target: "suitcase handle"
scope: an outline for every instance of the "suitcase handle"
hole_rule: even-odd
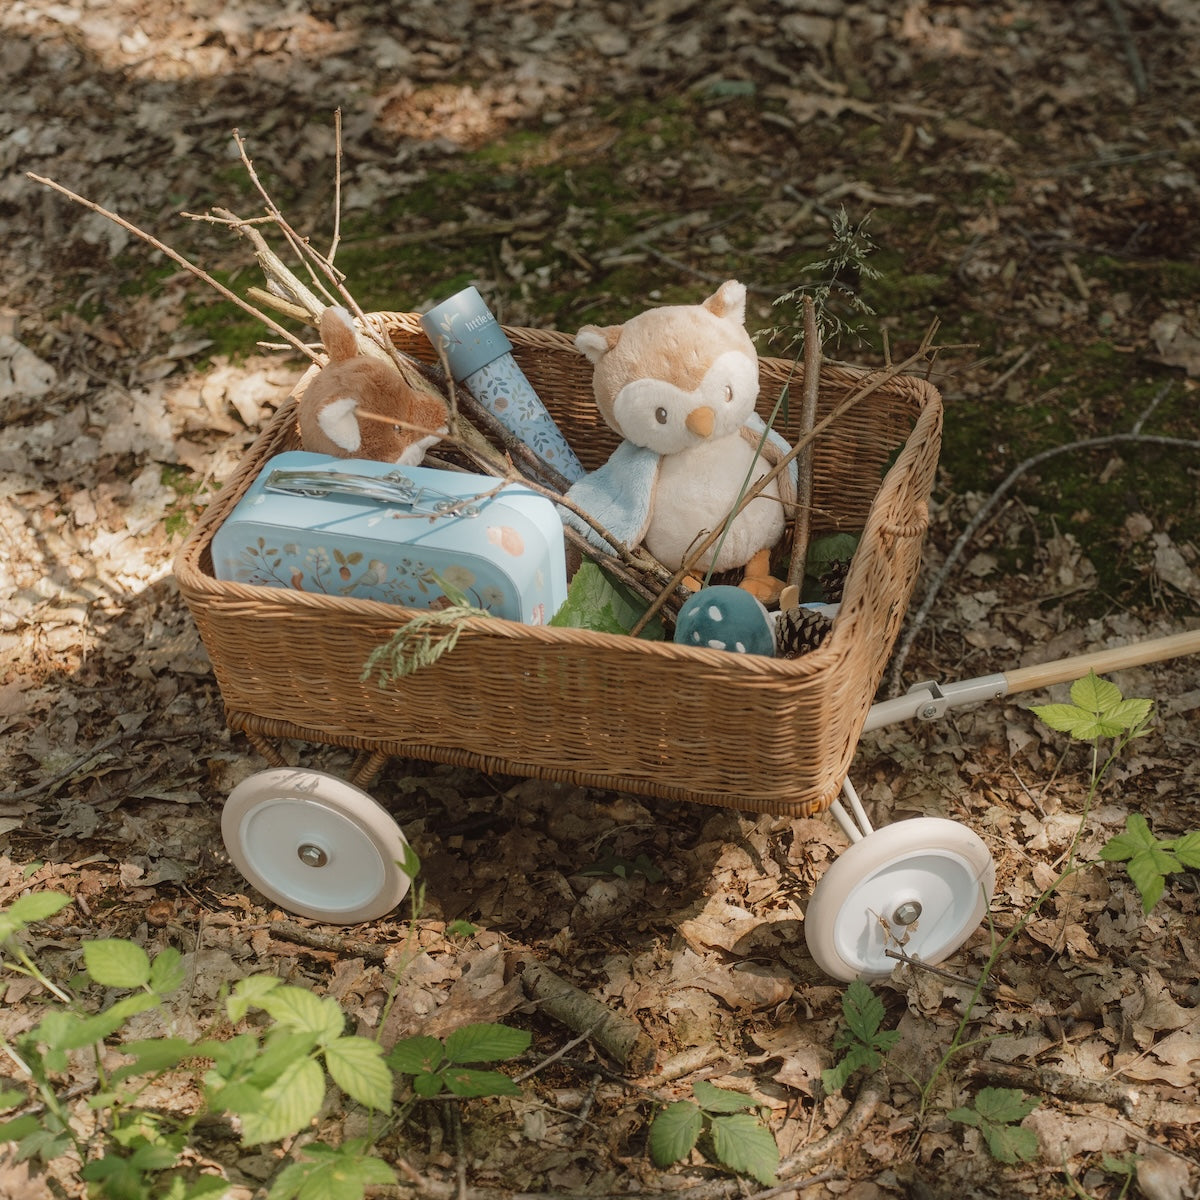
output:
[[[479,497],[453,497],[416,484],[411,478],[396,470],[379,476],[356,475],[348,472],[295,469],[275,469],[268,476],[263,487],[272,492],[315,498],[334,496],[347,496],[403,506],[417,513],[433,516],[475,517],[483,510],[474,501]]]

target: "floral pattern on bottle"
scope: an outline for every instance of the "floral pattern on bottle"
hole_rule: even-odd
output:
[[[572,481],[582,476],[583,468],[561,432],[511,357],[506,354],[477,370],[464,381],[476,398],[544,461]]]

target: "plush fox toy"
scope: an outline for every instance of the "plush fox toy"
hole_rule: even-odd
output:
[[[426,450],[448,432],[448,405],[431,387],[421,391],[406,382],[397,365],[382,358],[360,354],[353,322],[347,309],[332,306],[322,313],[319,332],[329,361],[308,384],[299,401],[299,428],[303,449],[319,453],[418,466]]]
[[[764,424],[754,411],[759,389],[757,352],[744,326],[746,288],[731,279],[700,305],[667,306],[646,311],[618,326],[580,328],[575,346],[594,364],[593,387],[598,408],[606,423],[625,439],[603,466],[573,485],[566,496],[630,547],[642,545],[672,571],[679,569],[703,536],[723,527],[745,485],[760,478],[789,451],[786,442],[773,432],[763,441]],[[795,471],[781,473],[732,522],[722,541],[711,546],[697,562],[697,571],[744,569],[743,587],[766,602],[777,598],[782,584],[770,576],[770,549],[780,540],[795,493]],[[566,509],[563,518],[601,546],[601,538]]]

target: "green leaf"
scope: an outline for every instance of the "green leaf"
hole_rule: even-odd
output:
[[[522,1096],[521,1088],[509,1077],[498,1071],[484,1070],[456,1066],[447,1068],[442,1073],[442,1079],[446,1088],[455,1095],[465,1098],[472,1098],[492,1096]]]
[[[391,1111],[394,1077],[383,1057],[382,1048],[375,1042],[363,1037],[344,1036],[336,1039],[324,1048],[325,1065],[334,1082],[349,1096],[364,1106],[386,1113]]]
[[[1108,716],[1122,702],[1122,694],[1116,685],[1099,677],[1092,671],[1085,676],[1075,681],[1071,686],[1070,695],[1074,704],[1090,713]]]
[[[1127,863],[1127,872],[1142,897],[1143,911],[1148,914],[1162,896],[1166,876],[1181,869],[1184,865],[1176,852],[1178,845],[1187,838],[1164,842],[1155,838],[1142,814],[1133,812],[1126,818],[1126,832],[1111,839],[1101,848],[1101,860]]]
[[[8,908],[0,912],[0,942],[8,939],[13,933],[26,926],[54,915],[72,902],[71,898],[60,893],[50,892],[37,892],[18,897]]]
[[[825,573],[834,562],[843,562],[852,558],[857,548],[860,539],[858,535],[842,532],[814,539],[809,546],[806,558],[806,572],[816,578]]]
[[[688,1156],[695,1146],[703,1126],[703,1115],[698,1106],[688,1101],[677,1101],[669,1104],[654,1117],[649,1134],[649,1147],[652,1159],[656,1166],[666,1167]]]
[[[13,1156],[13,1161],[20,1162],[35,1158],[48,1163],[68,1152],[73,1147],[73,1141],[69,1135],[61,1131],[38,1128],[24,1136],[19,1142],[17,1151]]]
[[[1185,867],[1192,869],[1200,869],[1200,831],[1191,831],[1174,842],[1173,851],[1181,864]]]
[[[776,1183],[775,1174],[779,1164],[779,1150],[771,1131],[755,1117],[746,1112],[714,1118],[711,1128],[714,1149],[719,1161],[735,1172],[749,1175],[767,1187]]]
[[[446,1059],[444,1046],[439,1039],[427,1036],[420,1036],[401,1040],[395,1044],[387,1057],[387,1062],[392,1069],[402,1074],[415,1075],[436,1072]]]
[[[555,627],[578,628],[623,635],[628,635],[646,609],[646,602],[610,577],[599,565],[589,560],[581,564],[571,581],[566,600],[548,623]],[[664,633],[661,621],[655,618],[639,636],[653,640],[662,640]]]
[[[106,987],[132,989],[142,987],[149,982],[151,970],[149,957],[143,948],[125,939],[102,939],[83,943],[84,962],[88,973],[95,982]]]
[[[24,1091],[16,1089],[5,1089],[0,1091],[0,1110],[6,1110],[27,1102],[28,1098],[28,1094]]]
[[[47,1046],[50,1051],[63,1051],[85,1048],[104,1041],[118,1031],[130,1017],[155,1006],[156,1001],[153,996],[143,993],[124,997],[102,1013],[84,1017],[65,1010],[50,1010],[33,1033],[34,1038]],[[52,1069],[63,1069],[56,1061],[50,1064]]]
[[[1104,727],[1095,714],[1075,705],[1057,704],[1030,706],[1030,710],[1051,729],[1065,733],[1078,740],[1089,740],[1102,735]]]
[[[272,991],[282,985],[282,979],[269,975],[245,976],[238,980],[226,1002],[226,1008],[230,1021],[236,1023],[244,1018],[251,1007],[260,1006],[262,999]]]
[[[317,1115],[325,1094],[324,1074],[317,1062],[310,1058],[301,1058],[285,1069],[274,1083],[263,1091],[261,1109],[242,1114],[242,1143],[247,1146],[276,1141],[299,1132]]]
[[[707,1112],[735,1112],[744,1111],[758,1107],[758,1102],[742,1093],[720,1088],[705,1080],[698,1080],[693,1088],[693,1094],[698,1105]]]
[[[415,1093],[424,1098],[431,1098],[441,1094],[444,1089],[444,1082],[441,1073],[422,1073],[414,1076],[412,1086]]]
[[[1121,725],[1122,731],[1133,731],[1139,729],[1147,722],[1153,707],[1153,701],[1149,699],[1131,698],[1122,701],[1105,714],[1106,718]]]
[[[861,1042],[855,1042],[850,1044],[842,1060],[832,1068],[822,1071],[822,1083],[826,1092],[831,1094],[841,1090],[852,1074],[861,1067],[876,1068],[880,1062],[879,1056],[871,1046]]]
[[[883,1003],[863,981],[856,979],[849,984],[844,995],[842,1004],[844,1020],[848,1029],[854,1036],[867,1045],[872,1043],[886,1014]]]
[[[203,1175],[187,1183],[179,1176],[172,1177],[170,1190],[161,1200],[224,1200],[229,1195],[231,1188],[229,1181],[221,1176],[215,1175]]]
[[[0,1144],[7,1142],[19,1142],[32,1133],[40,1131],[42,1127],[42,1121],[35,1115],[22,1115],[5,1122],[0,1123]]]
[[[1152,852],[1144,852],[1133,857],[1126,865],[1127,872],[1142,898],[1143,912],[1148,915],[1161,898],[1165,888],[1165,878],[1173,868],[1164,869],[1155,861]]]
[[[395,1184],[395,1173],[384,1161],[367,1153],[367,1144],[364,1139],[352,1139],[335,1148],[319,1143],[311,1143],[303,1148],[304,1159],[290,1164],[279,1173],[268,1195],[268,1200],[361,1200],[368,1186]]]
[[[345,1015],[336,1001],[329,997],[319,997],[307,989],[283,984],[269,991],[258,1000],[258,1005],[286,1029],[312,1036],[318,1044],[324,1044],[342,1035],[345,1028]]]
[[[1039,1154],[1039,1145],[1036,1133],[1032,1130],[1016,1125],[987,1125],[983,1131],[984,1139],[993,1157],[1002,1163],[1009,1164],[1034,1161]]]
[[[152,990],[161,995],[168,994],[176,990],[186,982],[186,972],[180,951],[172,947],[168,947],[155,956],[151,964],[149,984]]]
[[[445,1052],[450,1061],[460,1064],[485,1063],[510,1059],[524,1052],[530,1045],[532,1036],[529,1032],[498,1024],[477,1023],[463,1026],[453,1031],[445,1040]]]
[[[133,1057],[134,1061],[118,1068],[110,1075],[110,1082],[114,1084],[132,1076],[161,1072],[172,1068],[196,1054],[192,1044],[184,1039],[164,1037],[124,1043],[121,1047],[122,1053]]]
[[[1040,1103],[1038,1099],[1028,1097],[1018,1089],[987,1087],[980,1090],[975,1097],[975,1109],[985,1121],[996,1123],[1013,1123],[1018,1122],[1035,1109]]]
[[[966,1107],[958,1107],[948,1112],[947,1116],[949,1120],[966,1124],[979,1129],[984,1121],[974,1109]]]
[[[1127,861],[1139,853],[1154,848],[1158,843],[1151,832],[1144,816],[1139,813],[1130,813],[1126,819],[1126,832],[1109,840],[1101,850],[1101,858],[1105,861]]]

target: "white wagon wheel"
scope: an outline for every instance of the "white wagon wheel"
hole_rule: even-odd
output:
[[[985,843],[972,831],[956,821],[926,817],[897,822],[873,831],[843,852],[816,884],[806,912],[804,927],[809,950],[817,964],[831,977],[844,981],[887,977],[898,962],[886,952],[892,950],[934,965],[949,956],[977,929],[988,909],[995,881],[995,866]]]
[[[277,766],[252,775],[233,789],[222,811],[222,835],[231,860],[247,881],[268,899],[294,914],[330,923],[349,924],[378,919],[394,909],[407,892],[412,881],[398,863],[405,857],[406,839],[396,822],[369,794],[341,779],[319,771]]]

